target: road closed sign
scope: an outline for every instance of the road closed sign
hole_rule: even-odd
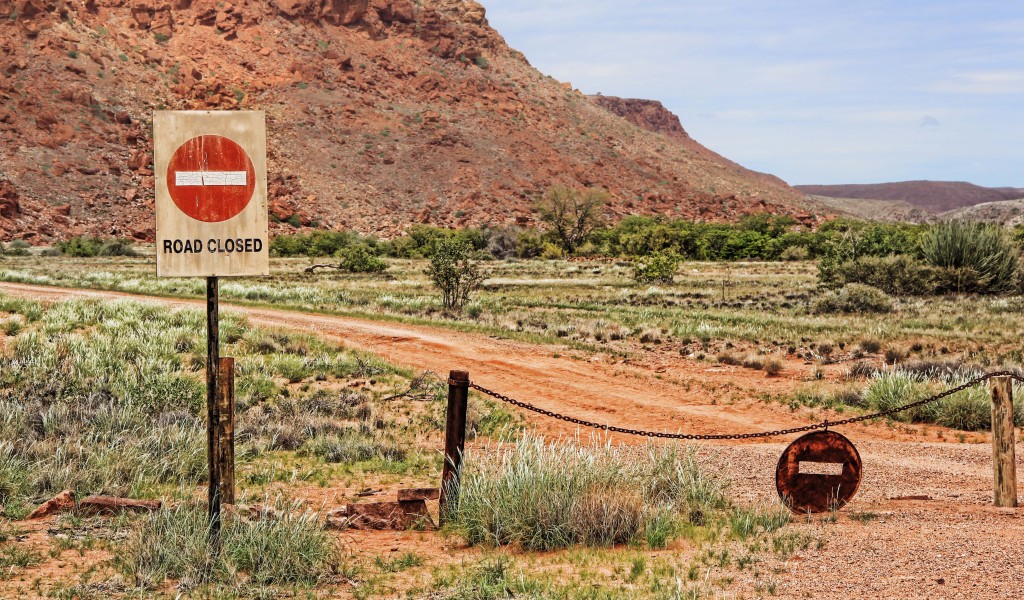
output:
[[[154,125],[157,275],[163,277],[268,275],[269,271],[268,217],[266,173],[266,138],[264,113],[255,111],[157,111],[154,116]]]

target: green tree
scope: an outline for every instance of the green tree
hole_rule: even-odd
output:
[[[466,240],[453,237],[436,239],[429,253],[430,266],[424,271],[443,293],[443,305],[446,309],[459,310],[466,304],[471,293],[478,289],[484,278],[476,264],[469,257],[473,246]]]
[[[583,191],[564,186],[555,186],[548,189],[536,206],[540,219],[550,227],[558,242],[567,253],[573,253],[603,221],[603,210],[610,196],[607,191],[595,188],[588,188]]]

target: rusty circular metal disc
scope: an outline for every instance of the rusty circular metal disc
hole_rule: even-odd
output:
[[[839,509],[850,501],[857,491],[862,475],[862,463],[857,449],[845,436],[828,430],[809,433],[797,439],[786,448],[778,463],[776,473],[776,485],[780,498],[795,513],[817,513]]]

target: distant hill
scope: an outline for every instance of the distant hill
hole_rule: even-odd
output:
[[[938,218],[945,221],[962,220],[996,223],[1008,226],[1015,226],[1024,223],[1024,199],[1018,199],[984,203],[941,213]]]
[[[842,198],[810,195],[806,198],[815,211],[826,214],[834,214],[863,220],[889,222],[922,223],[931,222],[939,219],[934,213],[904,201],[882,200],[855,198]]]
[[[836,198],[899,201],[921,208],[932,213],[939,213],[984,203],[1024,198],[1024,188],[988,188],[965,182],[909,181],[877,184],[811,185],[793,186],[808,195]]]

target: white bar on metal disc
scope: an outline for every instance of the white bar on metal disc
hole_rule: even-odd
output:
[[[175,185],[180,187],[185,186],[245,186],[247,183],[246,179],[247,171],[225,171],[205,172],[179,171],[175,173]]]
[[[823,475],[827,475],[838,476],[842,475],[844,467],[844,463],[830,463],[811,461],[800,461],[798,464],[798,471],[800,474]]]

